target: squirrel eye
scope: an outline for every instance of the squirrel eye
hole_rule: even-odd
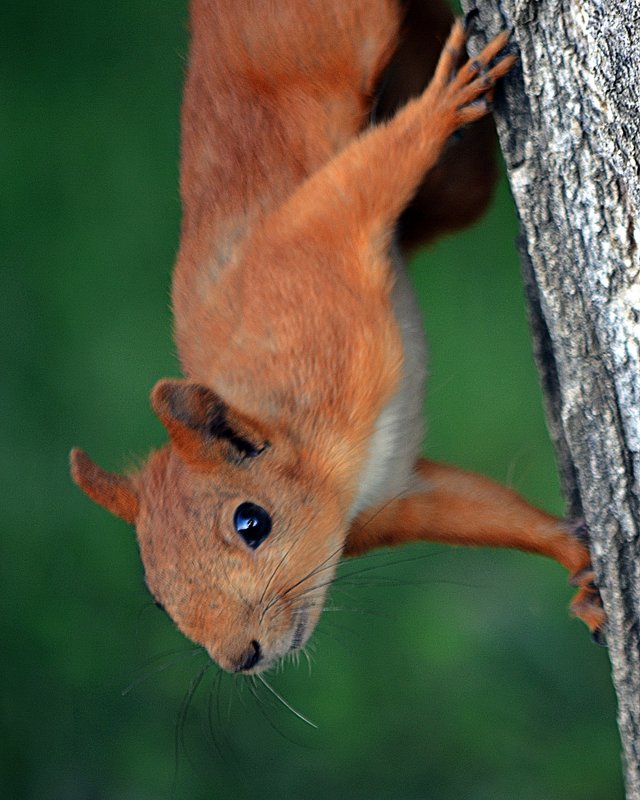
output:
[[[246,502],[238,506],[234,514],[234,526],[236,531],[243,539],[250,548],[255,549],[267,538],[271,530],[272,524],[271,518],[266,510],[258,505],[250,502]]]

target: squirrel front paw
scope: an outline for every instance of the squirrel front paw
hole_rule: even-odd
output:
[[[461,20],[457,20],[443,49],[432,80],[427,90],[438,109],[446,108],[450,118],[455,124],[455,129],[479,119],[489,112],[493,96],[493,90],[497,81],[509,72],[517,59],[515,54],[504,52],[511,35],[510,31],[504,31],[491,40],[476,56],[459,65],[464,52],[467,35],[465,23]]]

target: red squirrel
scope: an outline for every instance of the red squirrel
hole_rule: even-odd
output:
[[[452,21],[446,3],[381,0],[265,4],[257,0],[192,0],[190,51],[182,116],[181,191],[184,218],[172,292],[176,342],[185,378],[158,381],[151,394],[152,407],[168,431],[170,442],[150,455],[141,470],[125,475],[107,473],[76,448],[71,455],[73,479],[91,498],[136,527],[148,588],[181,630],[227,671],[253,673],[270,668],[287,653],[306,646],[321,613],[327,589],[339,560],[374,548],[423,539],[459,544],[510,547],[547,555],[565,565],[579,589],[571,608],[596,633],[605,619],[580,526],[552,517],[487,478],[421,458],[425,354],[420,316],[402,265],[408,248],[472,221],[486,207],[496,177],[491,126],[487,117],[494,86],[516,60],[504,51],[509,34],[500,34],[474,58],[466,61],[464,24]],[[452,135],[470,125],[460,142]]]

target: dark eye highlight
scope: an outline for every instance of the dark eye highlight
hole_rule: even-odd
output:
[[[259,505],[250,502],[246,502],[238,506],[234,514],[234,526],[236,531],[250,548],[255,549],[267,538],[271,530],[272,524],[271,518],[267,511]]]

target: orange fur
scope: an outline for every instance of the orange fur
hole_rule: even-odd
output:
[[[554,557],[575,573],[582,589],[578,612],[596,629],[586,546],[569,526],[532,508],[514,494],[482,478],[416,459],[422,379],[419,336],[398,261],[396,241],[416,241],[416,219],[423,218],[422,240],[477,216],[490,197],[494,169],[486,123],[481,122],[480,147],[487,164],[471,171],[470,187],[458,169],[451,183],[440,167],[443,153],[453,146],[463,165],[475,162],[470,145],[449,145],[452,133],[485,117],[493,84],[510,69],[513,57],[499,55],[508,37],[496,38],[473,63],[462,64],[465,35],[456,24],[436,67],[434,32],[422,58],[416,58],[416,27],[442,31],[445,5],[433,2],[431,14],[417,14],[418,0],[400,6],[392,0],[282,4],[228,0],[192,0],[192,44],[184,98],[181,184],[184,218],[173,287],[176,341],[186,380],[160,381],[152,392],[152,406],[170,434],[170,443],[150,456],[142,471],[127,477],[108,475],[77,450],[72,453],[72,476],[89,496],[136,526],[148,586],[185,634],[203,645],[223,667],[234,672],[262,670],[307,641],[319,617],[327,587],[341,555],[418,538],[518,547]],[[269,516],[269,526],[260,540],[250,538],[260,519],[237,517],[248,504]],[[408,62],[416,63],[420,78],[401,86]],[[387,120],[369,125],[372,107]],[[426,197],[441,213],[426,211]]]
[[[364,512],[354,521],[345,546],[345,555],[357,555],[374,547],[399,544],[420,539],[458,545],[476,545],[514,548],[547,556],[557,561],[568,569],[581,589],[572,603],[573,612],[582,618],[592,631],[600,630],[605,619],[591,570],[589,552],[577,532],[578,526],[560,520],[527,503],[515,492],[485,477],[422,458],[416,468],[421,481],[415,491]]]

